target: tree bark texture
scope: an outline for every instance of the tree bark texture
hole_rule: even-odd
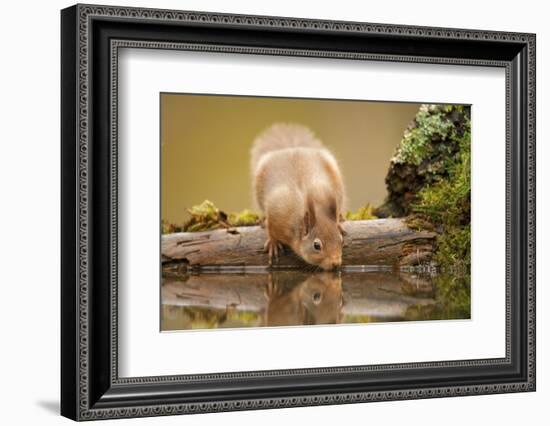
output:
[[[174,266],[185,269],[268,267],[268,256],[264,249],[266,238],[266,231],[261,226],[249,226],[201,232],[189,232],[166,234],[162,236],[162,262],[164,267]],[[426,263],[430,261],[434,250],[436,233],[424,230],[411,230],[404,219],[391,218],[360,221],[350,221],[342,223],[347,235],[344,238],[342,266],[365,265],[383,265],[395,267],[412,266]],[[273,269],[304,267],[305,263],[287,247],[282,254],[280,252],[278,262],[274,262]]]

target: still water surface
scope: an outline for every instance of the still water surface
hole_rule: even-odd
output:
[[[298,271],[279,271],[281,272],[240,274],[232,273],[179,274],[164,273],[161,291],[161,327],[163,331],[176,330],[308,325],[454,319],[470,319],[470,281],[468,276],[437,274],[421,274],[391,271],[320,273],[310,273]]]

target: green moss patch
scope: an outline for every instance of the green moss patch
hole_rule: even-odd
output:
[[[422,105],[414,119],[405,132],[402,140],[390,161],[389,169],[385,179],[388,193],[385,203],[375,210],[375,214],[382,217],[401,217],[414,213],[410,206],[418,200],[418,194],[424,187],[432,185],[449,177],[451,169],[460,161],[464,145],[470,143],[470,108],[458,105]]]
[[[470,196],[471,174],[470,170],[471,150],[471,134],[470,107],[458,105],[422,105],[414,120],[405,132],[402,140],[391,160],[386,180],[388,196],[384,204],[372,212],[376,215],[383,216],[406,217],[408,226],[414,230],[434,230],[438,232],[436,251],[433,260],[443,268],[457,270],[470,270]]]
[[[214,203],[208,200],[204,200],[201,204],[193,206],[187,210],[191,217],[181,225],[162,222],[162,234],[178,232],[196,232],[213,230],[238,226],[251,226],[260,224],[260,218],[258,214],[247,209],[240,212],[232,213],[228,214],[216,207]]]
[[[374,207],[368,203],[356,210],[355,212],[349,211],[345,214],[345,219],[350,221],[365,220],[370,220],[379,218],[373,213]]]
[[[458,147],[458,151],[445,161],[445,173],[422,188],[411,205],[411,211],[420,215],[433,223],[440,233],[437,238],[437,248],[434,259],[439,265],[446,267],[469,269],[471,261],[471,246],[470,212],[471,208],[470,200],[471,176],[470,121],[467,117],[460,135],[455,131],[450,131]],[[458,106],[446,108],[463,108]]]

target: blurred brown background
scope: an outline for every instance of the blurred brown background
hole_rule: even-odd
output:
[[[355,210],[367,202],[378,206],[384,199],[386,192],[384,180],[390,159],[408,124],[414,117],[421,104],[380,102],[319,100],[174,94],[162,93],[161,98],[161,137],[162,219],[171,223],[180,223],[189,217],[186,208],[208,199],[228,213],[254,207],[249,174],[249,151],[255,137],[274,122],[296,122],[310,127],[321,141],[330,149],[338,160],[344,176],[350,210]]]

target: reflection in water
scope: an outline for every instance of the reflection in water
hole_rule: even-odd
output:
[[[240,274],[232,273],[180,274],[164,273],[162,287],[161,330],[175,330],[304,325],[451,319],[470,319],[470,276],[424,275],[395,271],[309,273],[298,271],[279,271],[281,272]]]
[[[268,326],[329,324],[341,323],[342,309],[344,302],[342,292],[342,280],[340,275],[326,272],[311,275],[302,281],[304,277],[269,275],[267,290],[267,305],[264,324]]]

